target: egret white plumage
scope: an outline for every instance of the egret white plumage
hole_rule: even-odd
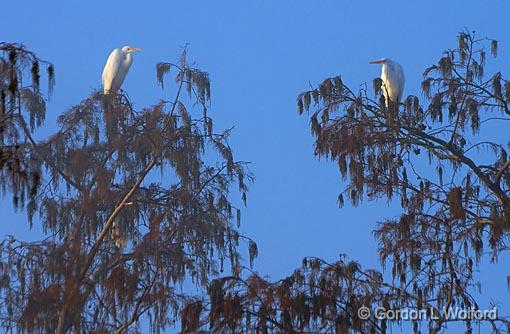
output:
[[[102,77],[103,89],[105,95],[111,94],[115,94],[120,88],[133,61],[132,53],[140,51],[141,49],[128,46],[125,46],[121,48],[114,49],[109,56],[103,71]]]
[[[382,82],[382,86],[381,88],[386,100],[386,104],[388,105],[388,99],[390,100],[398,106],[402,98],[405,80],[404,72],[400,64],[388,58],[384,58],[382,59],[370,62],[372,64],[382,64],[381,78]]]

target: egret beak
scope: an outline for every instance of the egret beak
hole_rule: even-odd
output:
[[[131,48],[132,53],[133,52],[138,52],[142,50],[140,48],[136,48],[135,47]]]
[[[376,61],[371,61],[370,64],[381,64],[385,62],[382,60],[374,60]]]

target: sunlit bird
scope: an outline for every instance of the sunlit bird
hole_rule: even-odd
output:
[[[404,72],[400,64],[388,58],[382,58],[382,59],[370,62],[370,64],[382,64],[382,68],[381,75],[382,85],[381,89],[386,100],[386,105],[388,105],[388,99],[390,100],[398,106],[402,98],[405,80]]]
[[[116,94],[122,85],[128,72],[133,60],[132,53],[140,51],[141,49],[128,46],[123,46],[125,47],[114,49],[109,56],[103,71],[102,77],[103,89],[105,95],[112,94]]]

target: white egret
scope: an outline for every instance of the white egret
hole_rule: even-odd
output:
[[[372,64],[382,64],[381,78],[382,82],[382,90],[386,100],[386,104],[388,107],[388,99],[397,105],[397,109],[401,100],[403,93],[405,79],[403,70],[400,64],[388,58],[382,58],[382,59],[370,62]]]
[[[109,56],[103,71],[102,77],[103,89],[105,95],[111,94],[115,94],[120,88],[133,61],[132,57],[132,53],[140,51],[141,49],[128,46],[123,46],[125,47],[114,49]]]

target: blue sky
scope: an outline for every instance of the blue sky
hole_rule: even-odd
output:
[[[456,46],[456,34],[465,28],[500,41],[500,50],[496,66],[506,75],[510,66],[510,37],[508,25],[509,1],[468,1],[264,1],[9,1],[2,4],[1,40],[23,42],[41,57],[54,63],[56,70],[56,87],[47,112],[47,127],[38,136],[43,137],[55,128],[54,119],[68,107],[78,102],[100,85],[101,72],[109,52],[114,48],[129,44],[143,49],[135,55],[133,65],[123,87],[139,108],[171,95],[171,91],[162,92],[155,80],[155,63],[162,61],[176,61],[183,45],[190,43],[189,55],[201,69],[209,71],[212,83],[212,115],[218,129],[236,125],[231,140],[237,159],[251,161],[256,180],[249,194],[247,207],[243,212],[242,231],[258,242],[260,255],[254,269],[275,279],[287,274],[300,265],[303,256],[311,255],[334,261],[340,253],[346,253],[365,267],[378,267],[376,244],[370,234],[377,220],[398,215],[399,211],[384,202],[364,202],[361,207],[337,209],[336,198],[343,186],[335,164],[314,158],[308,118],[296,115],[296,95],[326,77],[341,74],[344,82],[354,88],[370,81],[380,73],[380,68],[367,62],[384,56],[400,61],[406,73],[405,94],[421,95],[419,88],[422,70],[437,60],[444,49]],[[510,305],[505,278],[508,273],[501,262],[499,266],[484,265],[481,275],[487,295]],[[17,233],[21,237],[27,237],[24,215],[12,213],[10,196],[0,201],[2,215],[0,235]]]

